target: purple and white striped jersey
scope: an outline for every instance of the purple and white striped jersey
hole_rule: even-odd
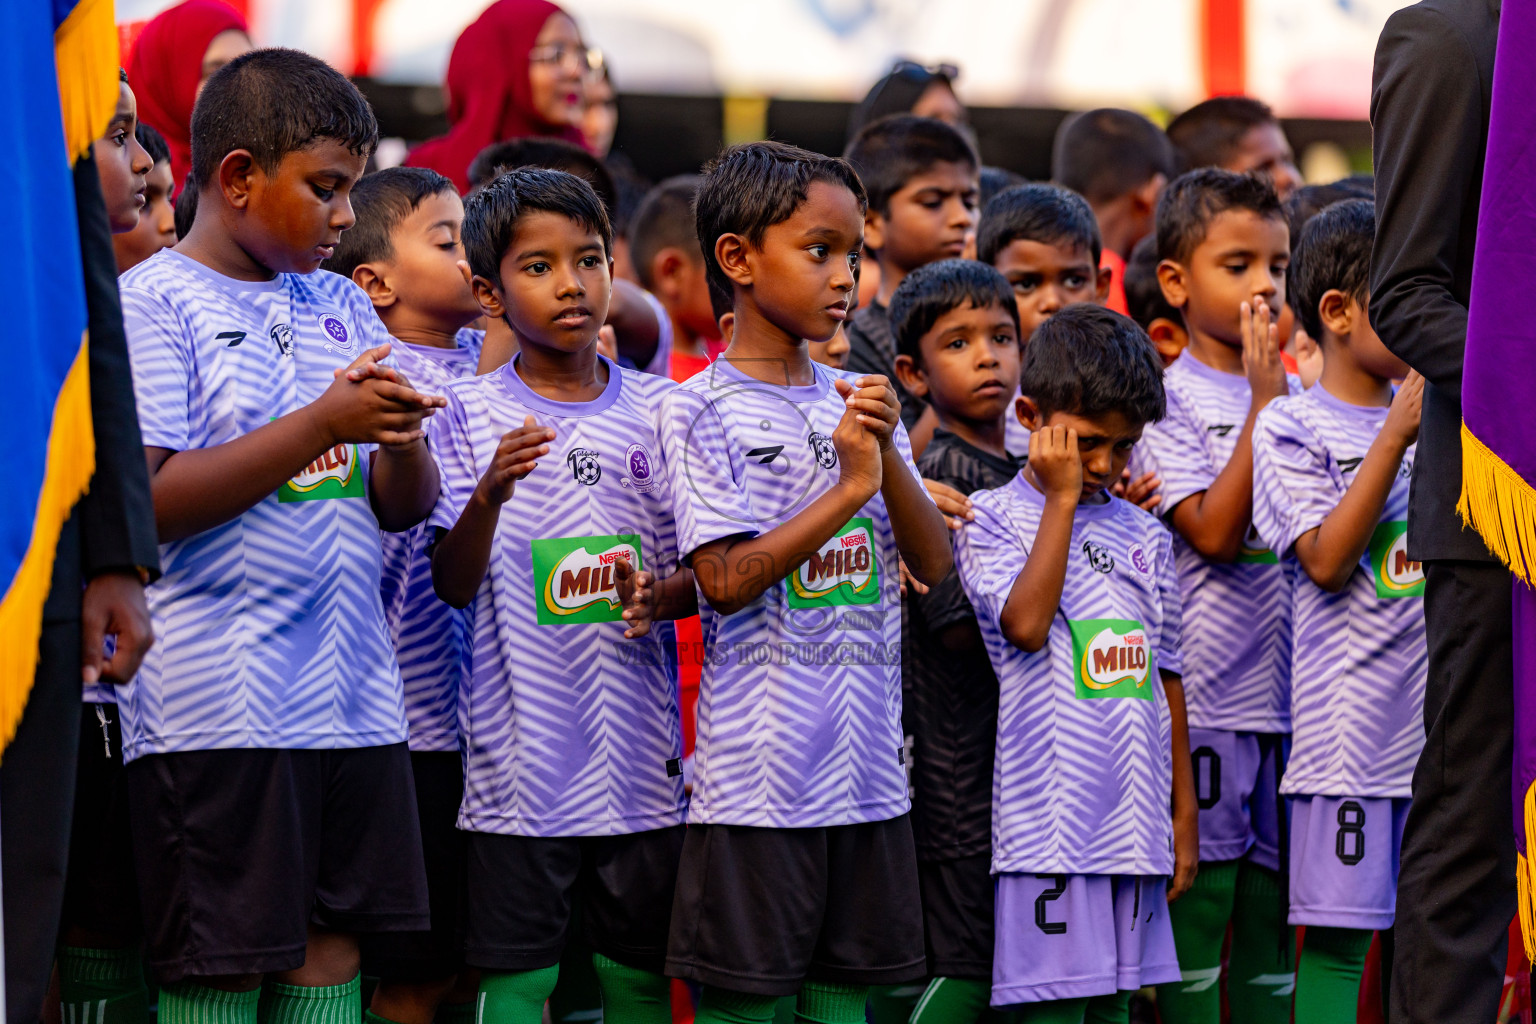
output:
[[[384,532],[381,592],[387,627],[396,652],[402,678],[410,749],[422,751],[458,751],[457,701],[460,682],[469,665],[469,612],[449,607],[436,596],[432,585],[430,555],[436,528],[427,522],[402,533]],[[438,394],[449,382],[474,374],[484,333],[467,329],[458,332],[456,348],[447,349],[396,342],[393,351],[399,367],[414,388],[424,394]],[[436,417],[425,422],[430,433]]]
[[[1173,871],[1171,808],[1171,722],[1160,671],[1180,674],[1180,601],[1169,534],[1153,516],[1120,499],[1077,506],[1061,602],[1044,648],[1032,655],[1013,645],[1003,634],[999,616],[1032,548],[1045,506],[1043,495],[1021,474],[1003,488],[971,494],[975,516],[956,536],[956,563],[966,593],[973,604],[1000,689],[993,805],[992,872],[1136,875],[1168,875]]]
[[[293,479],[234,519],[187,538],[160,545],[162,576],[146,593],[157,640],[134,681],[118,689],[125,761],[152,753],[228,748],[332,748],[392,744],[407,739],[400,678],[380,602],[380,528],[368,498],[370,446],[344,443],[325,453]],[[346,366],[365,350],[392,341],[363,291],[347,279],[323,270],[306,275],[282,274],[263,282],[231,280],[173,250],[163,250],[119,278],[143,444],[179,452],[222,445],[315,401],[333,382],[333,371]]]
[[[1184,618],[1185,684],[1190,726],[1235,731],[1282,733],[1290,731],[1289,671],[1291,642],[1289,572],[1251,528],[1236,561],[1225,565],[1206,561],[1175,530],[1174,547]],[[1167,417],[1147,426],[1132,462],[1132,477],[1154,470],[1162,478],[1162,515],[1168,515],[1184,500],[1209,488],[1231,457],[1251,405],[1251,391],[1245,377],[1213,369],[1186,351],[1166,371]],[[1300,392],[1300,381],[1292,377],[1291,393]]]
[[[785,828],[831,826],[889,819],[909,810],[901,725],[900,620],[898,554],[885,502],[878,492],[810,559],[735,614],[720,615],[700,599],[707,658],[701,678],[691,821]],[[711,540],[770,531],[803,510],[838,480],[838,457],[830,438],[846,407],[832,381],[859,377],[814,364],[815,383],[780,387],[751,378],[722,358],[678,387],[663,403],[662,441],[672,473],[680,550],[687,558]],[[898,426],[895,439],[908,471],[916,475],[905,430]]]
[[[1294,647],[1291,695],[1293,744],[1281,788],[1287,794],[1406,798],[1424,738],[1422,711],[1427,671],[1422,567],[1406,555],[1406,523],[1414,448],[1408,449],[1367,550],[1343,591],[1332,595],[1316,585],[1298,565],[1293,575]],[[1254,435],[1255,465],[1254,521],[1260,533],[1281,556],[1292,555],[1296,539],[1318,526],[1339,503],[1386,420],[1388,409],[1347,404],[1317,384],[1305,393],[1270,404],[1258,417]]]
[[[449,401],[433,431],[434,454],[443,473],[439,501],[429,521],[435,527],[450,530],[470,501],[504,434],[522,427],[528,415],[557,432],[551,448],[503,505],[485,579],[471,605],[473,638],[469,679],[459,690],[466,786],[457,825],[470,831],[532,836],[616,835],[676,825],[683,821],[682,744],[676,687],[674,631],[669,623],[655,623],[647,637],[627,641],[614,581],[614,561],[624,553],[635,567],[665,578],[678,568],[668,475],[654,425],[662,396],[675,386],[669,380],[603,361],[609,379],[600,397],[588,402],[559,402],[537,394],[521,379],[517,357],[496,372],[452,382],[442,389]]]

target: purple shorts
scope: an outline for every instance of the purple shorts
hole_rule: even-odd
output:
[[[1410,802],[1408,798],[1359,798],[1332,796],[1300,796],[1291,798],[1289,924],[1383,931],[1393,925],[1403,827]]]
[[[996,876],[996,932],[991,1003],[996,1006],[1100,996],[1181,979],[1166,898],[1166,876],[1050,875],[1007,873]]]
[[[1289,736],[1239,732],[1190,727],[1189,738],[1199,809],[1199,855],[1201,862],[1235,860],[1246,855],[1254,864],[1276,871],[1279,867],[1280,840],[1277,755],[1289,750]]]

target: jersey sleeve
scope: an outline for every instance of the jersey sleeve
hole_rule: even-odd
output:
[[[194,446],[190,409],[195,366],[192,337],[173,305],[160,294],[144,288],[126,286],[121,289],[121,301],[140,427],[144,446],[182,451]]]
[[[1215,479],[1218,468],[1212,465],[1205,442],[1203,426],[1198,421],[1192,409],[1174,389],[1167,392],[1167,417],[1147,427],[1141,445],[1146,451],[1133,473],[1155,470],[1161,478],[1163,501],[1159,508],[1160,514],[1167,516],[1184,500],[1209,488]]]
[[[676,526],[678,550],[685,564],[700,546],[726,537],[759,533],[742,474],[745,468],[733,458],[723,419],[712,400],[681,387],[668,393],[662,402],[659,426],[662,452],[672,478],[671,505]]]
[[[1319,526],[1342,498],[1342,488],[1330,469],[1330,458],[1317,436],[1280,403],[1273,403],[1258,414],[1253,434],[1254,466],[1253,524],[1256,530],[1273,551],[1284,556],[1302,535]]]
[[[996,628],[1012,587],[1028,556],[1028,546],[1014,535],[1006,518],[992,501],[978,500],[973,507],[975,518],[963,525],[955,540],[955,564],[964,592],[984,626]]]
[[[1156,650],[1159,670],[1179,675],[1183,675],[1182,646],[1182,606],[1172,545],[1172,534],[1165,530],[1159,530],[1156,541],[1155,558],[1156,583],[1161,612],[1161,623]]]
[[[430,525],[450,531],[463,512],[478,485],[479,477],[475,467],[472,440],[469,434],[466,411],[459,395],[450,390],[447,394],[448,404],[429,420],[429,446],[439,470],[440,484],[438,499],[428,521]]]

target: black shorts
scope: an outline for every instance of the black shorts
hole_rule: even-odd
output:
[[[679,876],[665,973],[741,993],[780,996],[796,994],[805,979],[860,985],[891,985],[926,977],[918,877],[910,819],[905,815],[891,820],[841,826],[783,829],[716,824],[690,826]]]
[[[467,880],[468,906],[465,915],[465,961],[473,967],[526,972],[558,964],[572,924],[573,905],[580,905],[580,930],[589,948],[629,967],[660,973],[666,957],[668,928],[684,834],[684,825],[614,836],[570,837],[531,837],[474,832],[467,834],[468,859]]]
[[[994,950],[994,880],[990,872],[990,852],[962,858],[918,863],[928,967],[932,976],[991,982]]]
[[[352,933],[427,929],[429,925],[427,896],[410,761],[405,743],[390,746],[316,750],[228,749],[147,755],[127,764],[125,771],[149,962],[162,983],[201,977],[286,971],[304,964],[308,925]]]
[[[82,716],[69,853],[60,936],[63,943],[73,928],[85,932],[89,941],[115,947],[135,944],[142,930],[122,757],[120,722],[116,704],[84,703]]]
[[[455,827],[463,792],[462,756],[456,751],[412,751],[410,757],[415,787],[416,811],[422,842],[431,924],[428,931],[373,933],[362,937],[363,973],[389,981],[411,983],[441,980],[456,974],[463,966],[461,927],[466,865],[465,834]]]

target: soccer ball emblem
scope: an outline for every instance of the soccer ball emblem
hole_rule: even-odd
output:
[[[825,469],[830,469],[837,464],[837,455],[831,438],[827,435],[813,431],[806,439],[818,465]]]
[[[598,461],[599,453],[594,450],[585,448],[578,448],[572,450],[567,457],[567,463],[571,468],[575,480],[585,485],[591,486],[601,478],[602,472]]]

